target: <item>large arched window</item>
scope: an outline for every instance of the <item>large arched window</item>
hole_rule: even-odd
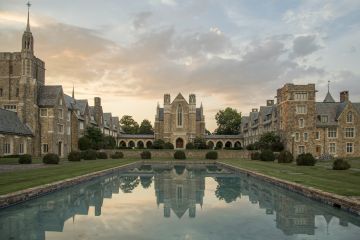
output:
[[[178,126],[182,127],[183,125],[183,109],[181,105],[178,105],[177,112],[177,126]]]
[[[352,123],[353,121],[353,115],[351,111],[349,113],[348,111],[347,118],[347,123]]]

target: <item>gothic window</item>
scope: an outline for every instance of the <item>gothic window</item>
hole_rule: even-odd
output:
[[[181,105],[179,105],[177,111],[177,125],[179,126],[183,126],[183,109]]]
[[[351,111],[349,113],[348,111],[347,118],[347,123],[352,123],[353,121],[353,115]]]

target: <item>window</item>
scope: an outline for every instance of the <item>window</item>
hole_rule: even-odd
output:
[[[179,105],[177,111],[177,124],[178,126],[182,126],[183,124],[183,110],[181,105]]]
[[[67,121],[70,121],[71,116],[71,112],[69,110],[67,113]]]
[[[64,133],[64,126],[62,124],[58,124],[58,133]]]
[[[304,128],[304,124],[305,122],[303,118],[300,118],[299,121],[299,128]]]
[[[43,117],[47,117],[48,115],[48,110],[46,108],[42,108],[41,110],[40,108],[40,116]]]
[[[354,138],[355,134],[354,131],[355,133],[355,129],[353,128],[345,128],[345,137],[348,138]]]
[[[336,143],[329,143],[329,153],[331,154],[335,154],[336,152]]]
[[[4,89],[0,88],[0,97],[4,96],[3,95],[3,90]]]
[[[17,106],[15,105],[4,105],[4,109],[15,112],[17,112]]]
[[[346,152],[349,153],[353,153],[353,143],[346,143]]]
[[[300,133],[295,133],[295,140],[296,142],[300,141]]]
[[[295,100],[300,101],[304,101],[308,99],[308,94],[305,92],[298,92],[300,93],[295,93]]]
[[[83,130],[84,128],[84,123],[82,122],[80,122],[79,125],[80,130]]]
[[[19,97],[19,88],[16,88],[16,97]]]
[[[348,111],[347,118],[347,123],[352,123],[353,121],[353,115],[351,111],[349,113]]]
[[[300,105],[296,106],[296,113],[299,114],[306,114],[307,112],[307,106],[305,105]]]
[[[21,143],[19,145],[19,153],[22,154],[24,153],[24,145],[25,144]]]
[[[70,126],[67,126],[67,135],[70,135],[71,134],[71,130]]]
[[[58,117],[61,119],[63,119],[63,109],[58,109]]]
[[[43,144],[42,147],[42,152],[44,153],[48,153],[48,144]]]
[[[308,140],[308,133],[306,132],[304,132],[303,137],[304,141],[307,142]]]
[[[59,101],[59,105],[62,106],[63,100],[62,102],[62,98],[60,98]]]
[[[316,140],[320,140],[320,133],[318,130],[315,134],[315,138]]]
[[[3,146],[3,150],[4,154],[11,154],[11,144],[7,142],[5,142]]]
[[[328,121],[328,116],[326,115],[321,115],[321,123],[327,123]]]
[[[305,146],[298,146],[298,150],[299,154],[305,153]]]
[[[337,129],[335,128],[329,128],[328,131],[328,138],[336,138],[337,136]]]
[[[11,65],[9,65],[9,74],[13,74],[13,66]]]

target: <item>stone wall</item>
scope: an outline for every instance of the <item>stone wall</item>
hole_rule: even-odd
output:
[[[218,159],[238,159],[249,158],[250,154],[250,152],[246,150],[218,150]],[[124,154],[124,158],[127,158],[140,159],[140,155],[142,151],[142,150],[132,150],[122,149],[118,149],[116,150],[103,150],[105,153],[106,151],[110,158],[110,155],[117,151],[119,151],[123,153]],[[175,150],[164,150],[144,149],[144,150],[148,150],[151,152],[152,156],[153,159],[160,158],[164,159],[166,158],[173,159],[173,157]],[[207,152],[212,150],[184,150],[185,153],[187,158],[196,159],[205,159],[205,156]]]

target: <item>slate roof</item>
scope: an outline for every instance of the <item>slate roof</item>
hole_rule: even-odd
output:
[[[39,90],[38,99],[38,105],[41,107],[51,107],[56,105],[57,104],[56,100],[57,101],[59,95],[62,91],[62,86],[56,85],[52,86],[40,86]]]
[[[66,94],[64,94],[65,103],[68,109],[77,109],[76,106],[76,100],[70,96]]]
[[[103,113],[103,117],[104,121],[105,124],[103,124],[107,127],[113,127],[111,126],[112,114],[110,113]]]
[[[205,135],[205,139],[239,139],[243,138],[242,134],[234,135],[219,135],[214,134],[210,135]]]
[[[0,133],[5,134],[14,135],[33,136],[33,134],[29,128],[23,123],[20,120],[16,113],[8,110],[2,109],[0,109]]]
[[[331,94],[329,93],[331,92],[328,92],[324,100],[322,101],[325,103],[335,103],[335,101]]]
[[[330,126],[337,125],[337,112],[339,108],[340,103],[331,103],[321,102],[317,102],[315,106],[316,110],[316,116],[317,114],[316,120],[316,124],[319,126]],[[326,123],[322,123],[321,121],[321,117],[318,116],[321,115],[327,115],[328,117],[328,122]]]
[[[85,113],[86,107],[88,104],[88,100],[84,99],[79,99],[81,100],[76,100],[76,104],[78,109],[79,109],[81,115],[84,115]]]
[[[155,136],[152,134],[121,134],[119,137],[122,139],[155,139]]]

